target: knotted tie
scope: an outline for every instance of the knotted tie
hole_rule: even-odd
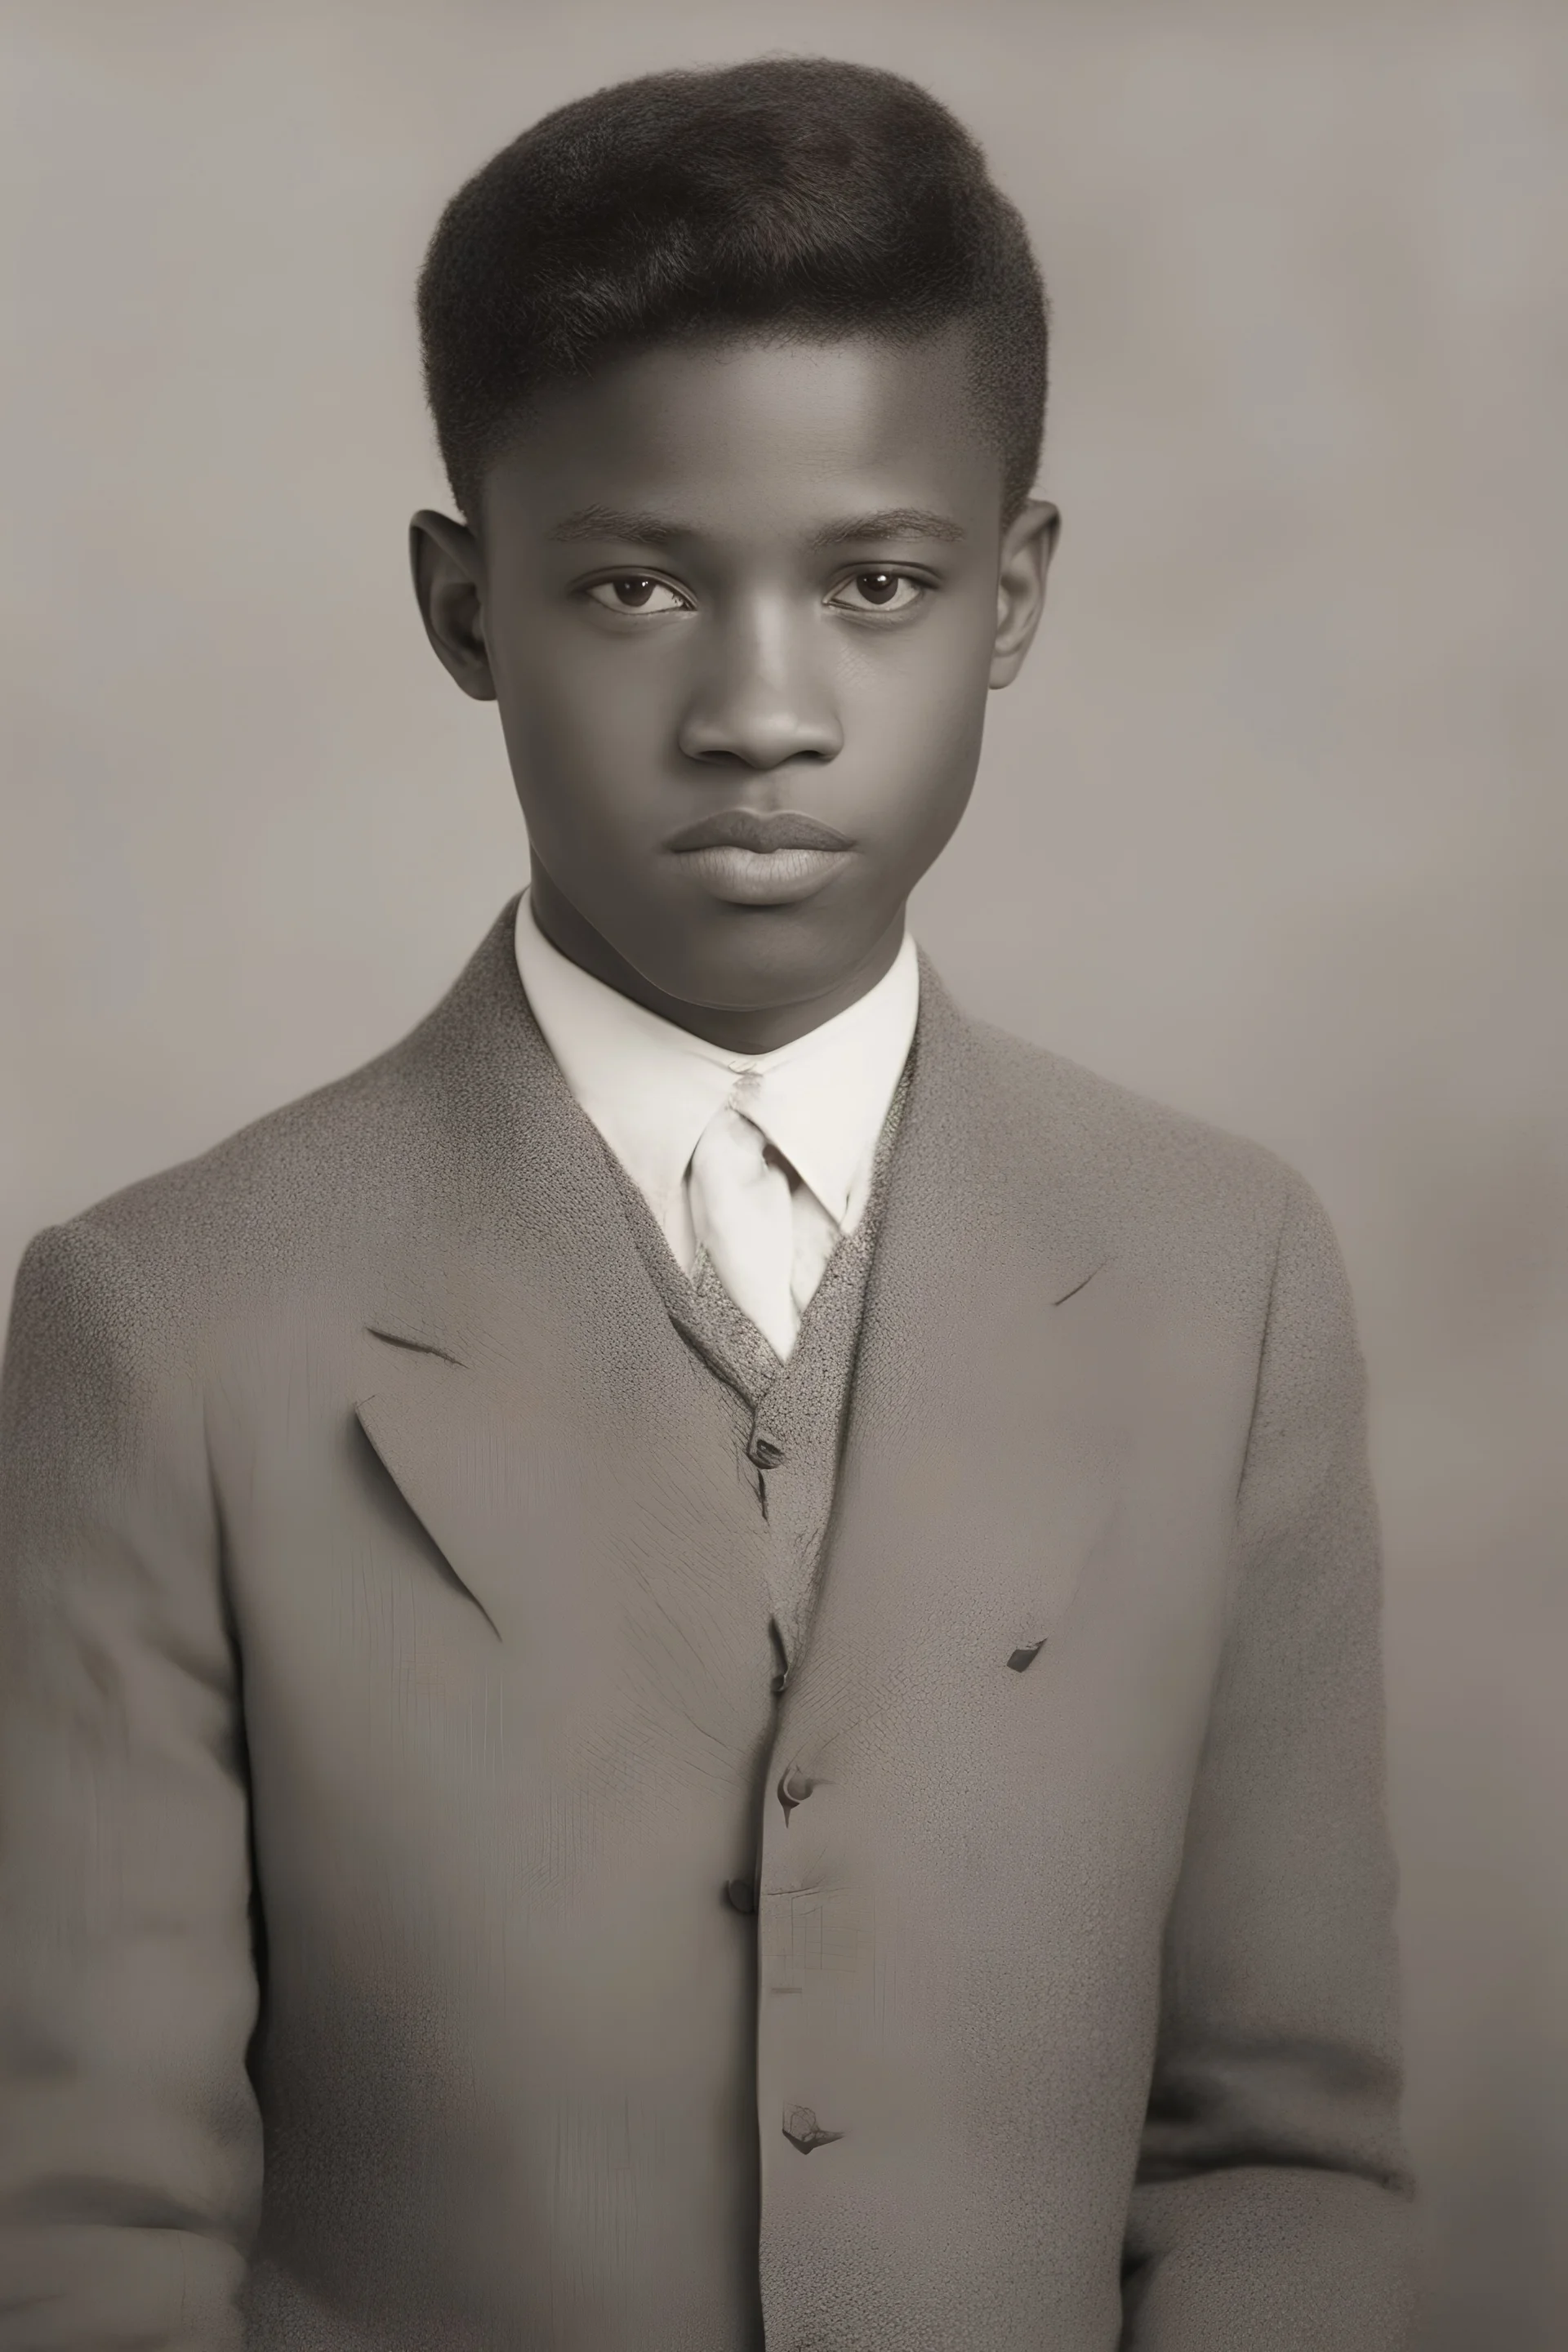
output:
[[[739,1110],[728,1105],[715,1115],[699,1139],[690,1165],[689,1195],[694,1234],[731,1297],[767,1339],[781,1360],[789,1355],[798,1332],[798,1316],[793,1294],[795,1223],[790,1177],[784,1166],[767,1157],[767,1139],[759,1126]]]

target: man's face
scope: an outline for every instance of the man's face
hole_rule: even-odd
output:
[[[712,1016],[806,1027],[867,987],[897,951],[907,896],[954,831],[974,782],[988,688],[1011,678],[1034,633],[1056,517],[1037,503],[1003,536],[998,460],[975,425],[962,341],[952,336],[899,347],[867,340],[658,347],[551,395],[488,476],[475,532],[426,515],[415,523],[416,577],[436,648],[469,692],[496,697],[533,856],[536,908],[544,928],[590,968],[698,1030]]]

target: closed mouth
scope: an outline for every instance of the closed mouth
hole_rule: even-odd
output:
[[[778,812],[764,814],[743,809],[718,812],[672,835],[665,845],[670,852],[693,852],[720,847],[735,847],[763,855],[788,849],[843,852],[854,846],[847,837],[826,824],[796,813]]]

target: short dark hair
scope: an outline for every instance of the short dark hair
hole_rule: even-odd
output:
[[[553,110],[493,157],[446,205],[420,273],[418,308],[426,389],[443,459],[460,510],[474,518],[482,478],[542,388],[581,377],[610,357],[689,336],[753,331],[917,338],[962,321],[969,333],[977,416],[1002,460],[1005,516],[1010,520],[1029,495],[1040,455],[1047,383],[1048,308],[1023,219],[991,182],[980,147],[950,111],[916,83],[883,70],[824,58],[765,58],[716,70],[662,72],[606,88]]]

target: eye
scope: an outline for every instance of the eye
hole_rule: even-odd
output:
[[[929,593],[924,584],[907,574],[888,570],[875,569],[858,572],[837,590],[828,601],[841,609],[863,613],[901,612],[912,608]]]
[[[666,614],[692,609],[689,603],[665,583],[645,575],[620,575],[596,583],[585,591],[589,598],[603,607],[622,614]]]

